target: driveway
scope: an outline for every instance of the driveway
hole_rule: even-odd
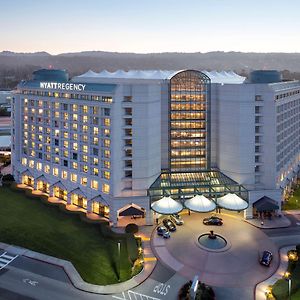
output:
[[[277,248],[270,238],[259,229],[245,222],[239,217],[235,217],[234,214],[220,214],[224,221],[224,226],[207,226],[202,223],[203,218],[212,214],[201,214],[193,213],[190,215],[184,215],[183,218],[186,223],[182,226],[177,226],[177,231],[171,234],[171,238],[167,240],[162,239],[154,234],[152,241],[152,249],[160,261],[180,274],[188,279],[192,279],[195,275],[199,275],[199,279],[207,284],[218,287],[244,288],[248,287],[253,289],[256,283],[264,280],[273,274],[277,270],[279,259]],[[211,230],[225,237],[229,245],[229,249],[223,252],[212,252],[201,249],[196,243],[200,234],[209,232]],[[269,250],[275,255],[270,267],[263,267],[258,262],[260,255],[263,250]]]

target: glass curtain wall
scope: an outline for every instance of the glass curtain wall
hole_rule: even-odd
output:
[[[170,135],[169,140],[170,156],[170,172],[190,172],[210,169],[210,78],[201,72],[192,70],[186,70],[178,73],[170,79],[170,105],[169,109],[170,113]]]

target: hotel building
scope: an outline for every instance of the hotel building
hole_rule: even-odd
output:
[[[147,225],[153,223],[153,216],[150,206],[152,202],[168,195],[180,202],[196,194],[202,194],[212,199],[216,199],[228,193],[234,193],[250,203],[245,212],[245,217],[252,218],[257,200],[266,201],[270,198],[280,207],[284,193],[297,178],[300,158],[299,122],[300,118],[300,85],[299,81],[281,82],[276,72],[255,72],[249,80],[232,72],[213,72],[189,70],[177,71],[117,71],[113,73],[105,71],[98,73],[90,71],[69,80],[67,72],[60,70],[40,70],[33,73],[33,79],[19,84],[12,103],[12,144],[13,174],[17,182],[60,199],[66,203],[81,207],[89,213],[95,213],[110,220],[116,226],[119,217],[140,211],[144,214]]]

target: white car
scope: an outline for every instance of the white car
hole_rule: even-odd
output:
[[[177,225],[183,225],[184,223],[184,222],[180,215],[178,214],[174,214],[170,216],[171,220]]]

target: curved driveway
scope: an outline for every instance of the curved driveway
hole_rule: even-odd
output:
[[[183,216],[185,223],[183,226],[177,226],[177,231],[171,234],[171,238],[167,240],[161,238],[154,235],[152,241],[152,247],[154,252],[163,264],[165,264],[180,274],[188,279],[193,279],[194,275],[199,275],[199,279],[209,285],[227,287],[254,287],[255,284],[267,278],[273,274],[277,268],[279,259],[277,247],[274,244],[261,230],[245,222],[238,217],[230,215],[220,214],[224,221],[224,226],[207,226],[202,223],[203,218],[211,214],[199,214],[193,213],[189,216],[187,215]],[[209,230],[213,230],[223,236],[230,242],[231,246],[227,251],[215,253],[206,251],[197,246],[197,239],[200,234],[208,232]],[[259,257],[263,250],[270,250],[274,255],[270,268],[262,266],[258,263]]]

